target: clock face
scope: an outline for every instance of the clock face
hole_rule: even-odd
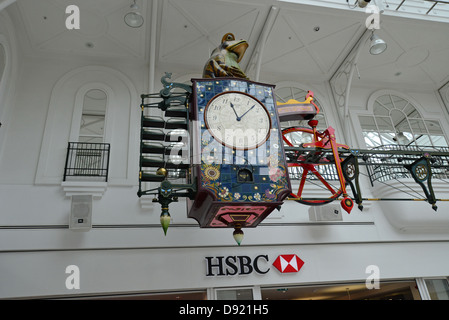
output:
[[[204,112],[205,122],[207,128],[213,137],[222,144],[230,148],[244,150],[257,148],[265,142],[270,136],[271,123],[271,119],[267,110],[263,104],[253,97],[245,93],[233,91],[229,91],[216,95],[208,104]]]

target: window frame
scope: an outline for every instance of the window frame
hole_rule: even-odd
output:
[[[75,98],[75,102],[72,119],[71,128],[69,136],[69,141],[78,142],[80,137],[80,130],[82,118],[83,117],[84,99],[87,93],[92,90],[99,90],[104,92],[106,96],[106,102],[104,118],[103,142],[109,142],[111,139],[111,133],[108,129],[108,124],[112,122],[111,117],[111,113],[107,111],[109,108],[112,89],[108,86],[102,83],[88,83],[80,88],[77,92]]]
[[[367,145],[364,136],[364,132],[360,118],[364,116],[373,117],[377,121],[374,111],[375,102],[381,97],[387,95],[396,96],[407,101],[407,105],[413,106],[419,115],[419,117],[408,118],[404,111],[397,108],[391,109],[402,112],[405,115],[414,138],[411,145],[418,147],[425,146],[416,143],[416,137],[417,135],[413,130],[409,120],[421,119],[424,123],[428,137],[432,136],[427,126],[426,122],[436,122],[441,129],[442,135],[449,147],[449,137],[441,120],[444,116],[438,117],[429,116],[421,104],[411,97],[401,92],[384,88],[383,90],[379,90],[371,94],[367,102],[365,110],[359,110],[350,113],[350,119],[354,126],[360,134],[355,137],[358,145],[361,149],[381,148],[381,146],[373,147]],[[379,131],[371,131],[379,134]],[[437,148],[442,146],[436,145]],[[391,115],[387,116],[391,119]],[[377,116],[381,118],[381,115]],[[376,125],[378,130],[377,123]]]

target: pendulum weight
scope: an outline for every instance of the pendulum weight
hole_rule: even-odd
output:
[[[235,227],[233,234],[233,236],[239,247],[242,241],[244,236],[244,232],[241,230],[241,226],[239,225]]]

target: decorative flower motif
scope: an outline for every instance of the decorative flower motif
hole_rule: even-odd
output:
[[[254,199],[258,201],[262,200],[261,199],[261,195],[259,193],[255,193],[254,195]]]
[[[271,167],[269,171],[269,176],[271,181],[276,182],[280,180],[283,176],[283,170],[281,168],[277,167]]]
[[[234,193],[234,198],[235,200],[239,200],[241,196],[240,193]]]
[[[218,179],[220,175],[220,172],[217,167],[213,166],[208,166],[204,169],[204,173],[206,177],[206,178],[212,181],[214,181]]]
[[[227,187],[223,187],[218,193],[218,195],[222,198],[226,198],[229,194],[229,189]]]
[[[265,197],[266,195],[267,199],[273,199],[277,196],[274,194],[273,195],[273,191],[269,189],[268,188],[265,192]]]

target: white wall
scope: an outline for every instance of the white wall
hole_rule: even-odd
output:
[[[435,213],[427,203],[366,203],[363,213],[354,208],[351,214],[343,213],[343,221],[329,223],[309,222],[309,207],[290,201],[285,202],[280,212],[276,211],[257,228],[247,230],[241,247],[236,247],[231,230],[199,229],[195,221],[187,218],[184,200],[171,205],[172,224],[165,238],[159,224],[160,205],[148,203],[143,207],[137,195],[138,156],[140,121],[139,95],[146,92],[148,73],[146,66],[71,59],[32,58],[19,55],[16,63],[20,66],[8,85],[16,89],[1,112],[8,114],[8,122],[0,131],[0,297],[19,297],[112,292],[126,292],[205,288],[219,286],[326,282],[362,280],[366,278],[365,267],[371,264],[379,265],[384,279],[429,276],[448,276],[449,257],[442,253],[447,252],[449,240],[449,203],[438,203],[439,210]],[[71,203],[61,185],[66,150],[78,97],[89,83],[101,83],[111,96],[110,117],[107,127],[112,152],[110,180],[102,197],[93,201],[93,229],[87,232],[75,232],[67,229]],[[204,256],[269,254],[274,260],[280,253],[297,253],[306,263],[303,270],[297,274],[284,277],[272,271],[265,277],[254,275],[241,278],[205,278]],[[434,92],[403,91],[422,106],[422,115],[440,119],[448,135],[449,131],[446,113]],[[313,90],[325,108],[330,124],[339,132],[345,124],[340,124],[328,85],[324,83],[302,85]],[[377,89],[357,87],[351,91],[351,111],[363,111],[369,96]],[[80,266],[82,283],[80,291],[67,291],[64,284],[67,276],[65,267],[72,264]],[[362,190],[368,198],[378,192],[362,179]],[[0,34],[11,34],[0,20]],[[159,91],[159,80],[164,70],[158,70],[155,82]],[[354,123],[354,137],[361,133]]]

